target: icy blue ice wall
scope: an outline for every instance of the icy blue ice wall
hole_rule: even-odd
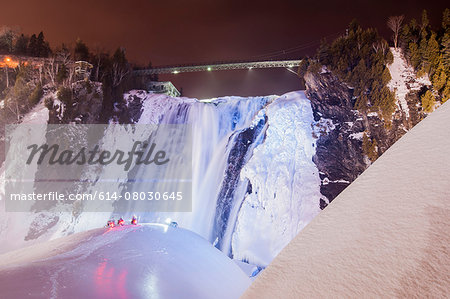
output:
[[[318,171],[311,159],[315,151],[312,110],[309,102],[302,91],[288,93],[282,96],[254,97],[227,97],[203,101],[185,98],[174,98],[142,91],[132,91],[125,95],[125,104],[121,109],[130,109],[133,121],[138,124],[191,124],[193,133],[192,213],[138,213],[141,222],[164,222],[169,219],[199,234],[231,257],[265,267],[293,237],[319,212],[320,182]],[[28,215],[5,216],[1,221],[0,238],[11,237],[12,232],[18,238],[13,247],[20,247],[33,226],[35,231],[29,241],[52,239],[63,235],[105,225],[111,214],[82,212],[82,208],[78,207],[76,212],[54,214],[50,212]],[[118,142],[131,142],[123,132],[111,132],[104,137],[103,144],[113,146]],[[128,213],[121,216],[129,216],[135,213],[131,206]],[[105,168],[105,172],[119,170]],[[123,178],[127,178],[127,173],[123,171]],[[121,185],[114,188],[120,191]]]

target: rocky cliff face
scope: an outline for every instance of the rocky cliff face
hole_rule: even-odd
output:
[[[323,69],[322,73],[316,74],[309,72],[305,75],[306,95],[310,99],[316,124],[315,132],[317,132],[316,153],[313,159],[319,170],[321,181],[321,192],[324,197],[320,200],[320,205],[322,209],[330,202],[362,172],[367,166],[362,150],[362,144],[360,136],[362,135],[366,127],[364,119],[360,113],[353,109],[354,103],[353,94],[353,90],[341,82],[331,73]]]
[[[375,112],[363,113],[354,109],[356,99],[353,95],[353,89],[339,79],[324,67],[319,73],[308,72],[304,75],[307,96],[311,102],[314,116],[317,141],[316,155],[312,159],[319,169],[321,181],[321,193],[323,197],[320,201],[321,210],[325,207],[372,163],[363,149],[363,141],[364,133],[374,145],[375,156],[381,155],[396,141],[423,118],[424,114],[421,110],[419,93],[424,84],[418,84],[412,88],[408,89],[402,103],[407,103],[408,107],[403,107],[397,102],[397,108],[392,117],[392,121],[385,121]],[[394,86],[391,90],[396,93],[397,100],[399,100],[399,92]],[[414,78],[400,78],[399,80],[413,80]],[[393,80],[397,79],[393,75]]]
[[[70,91],[72,95],[70,103],[62,103],[57,96],[58,92],[54,90],[49,90],[43,98],[50,100],[52,108],[49,111],[49,123],[54,124],[62,123],[93,124],[100,122],[102,113],[102,103],[103,99],[102,84],[98,82],[86,81],[79,81],[72,84]]]

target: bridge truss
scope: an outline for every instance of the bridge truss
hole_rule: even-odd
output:
[[[174,74],[190,72],[216,71],[221,70],[234,70],[249,69],[272,68],[288,68],[288,69],[299,66],[302,60],[281,60],[279,61],[264,61],[244,62],[222,63],[211,64],[193,65],[171,66],[167,66],[151,68],[149,69],[135,70],[133,74],[143,76],[157,74]]]

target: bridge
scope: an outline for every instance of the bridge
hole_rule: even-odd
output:
[[[193,65],[169,66],[164,66],[151,68],[147,69],[135,70],[134,74],[138,76],[143,76],[157,74],[174,74],[190,72],[216,71],[221,70],[234,70],[249,69],[272,68],[288,68],[288,70],[293,71],[289,69],[294,67],[299,66],[302,60],[280,60],[278,61],[264,61],[242,62],[220,63],[209,64]]]

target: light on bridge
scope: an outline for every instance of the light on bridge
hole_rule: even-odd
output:
[[[212,71],[212,69],[213,68],[209,67],[208,66],[207,71]]]
[[[173,71],[173,74],[178,74],[179,72],[180,71],[177,70]]]

